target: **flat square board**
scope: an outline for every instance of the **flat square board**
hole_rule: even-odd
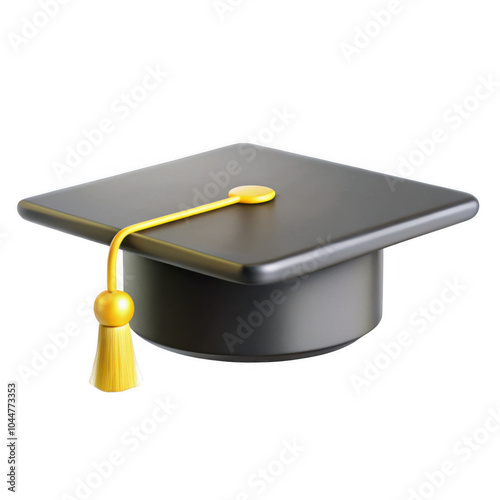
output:
[[[247,284],[266,284],[328,267],[417,236],[464,221],[474,216],[478,209],[476,197],[466,193],[409,180],[394,179],[383,174],[268,148],[245,144],[237,144],[208,152],[26,199],[19,203],[19,212],[25,219],[108,245],[118,230],[131,224],[225,198],[232,187],[250,184],[268,186],[277,192],[275,200],[259,205],[235,205],[130,235],[121,248],[152,259],[225,280]]]

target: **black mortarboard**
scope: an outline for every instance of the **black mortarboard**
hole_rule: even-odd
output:
[[[327,352],[347,345],[374,328],[382,316],[382,250],[387,246],[467,220],[476,214],[479,202],[470,194],[272,149],[245,144],[239,144],[23,200],[19,204],[19,212],[25,219],[108,245],[119,230],[132,224],[226,198],[230,189],[243,185],[267,186],[275,191],[276,197],[271,201],[253,206],[239,204],[132,234],[123,241],[125,288],[135,302],[135,314],[130,324],[137,334],[157,345],[185,354],[213,359],[236,361],[265,361],[293,359]]]

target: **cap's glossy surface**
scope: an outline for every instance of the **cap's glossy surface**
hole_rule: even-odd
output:
[[[232,188],[246,184],[268,186],[278,194],[273,202],[250,206],[239,204],[130,235],[125,240],[121,248],[152,259],[225,280],[249,284],[265,284],[323,269],[411,238],[473,218],[478,209],[478,201],[471,194],[408,180],[397,179],[383,174],[272,149],[240,144],[26,199],[19,203],[19,212],[26,219],[108,245],[117,231],[128,225],[224,198]]]

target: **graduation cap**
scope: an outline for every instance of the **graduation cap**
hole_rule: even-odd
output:
[[[18,203],[19,212],[25,219],[91,240],[109,245],[107,289],[98,296],[93,309],[100,324],[98,344],[91,382],[102,391],[121,391],[135,386],[138,382],[129,324],[137,334],[156,345],[190,356],[227,361],[265,361],[288,360],[326,353],[346,346],[376,327],[382,316],[382,250],[386,247],[472,218],[478,211],[478,199],[466,193],[272,149],[246,144],[240,144],[26,199]],[[124,291],[116,291],[116,259],[119,247],[124,250]]]

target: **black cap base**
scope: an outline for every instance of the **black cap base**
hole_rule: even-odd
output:
[[[187,355],[215,360],[248,362],[288,360],[323,354],[346,346],[376,327],[382,317],[382,249],[328,268],[295,277],[286,277],[280,282],[263,285],[248,285],[226,281],[163,263],[124,251],[125,290],[133,297],[136,312],[131,322],[132,329],[145,339],[159,346]]]

